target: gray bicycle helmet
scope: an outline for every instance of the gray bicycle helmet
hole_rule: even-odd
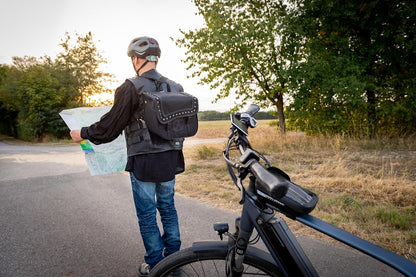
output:
[[[130,57],[136,56],[140,58],[146,58],[150,61],[156,60],[160,57],[161,53],[161,51],[158,43],[155,39],[148,37],[139,37],[132,40],[128,47],[127,54]]]

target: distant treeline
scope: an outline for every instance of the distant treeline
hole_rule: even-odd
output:
[[[228,112],[208,111],[202,111],[198,113],[198,119],[201,121],[208,121],[225,120],[229,120],[230,118],[230,113]],[[259,120],[262,119],[276,119],[276,117],[271,113],[273,112],[260,112],[256,113],[255,118]]]

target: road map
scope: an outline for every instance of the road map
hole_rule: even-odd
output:
[[[86,162],[92,176],[101,175],[114,173],[125,169],[125,167],[127,160],[127,156],[124,132],[112,142],[98,145],[94,144],[88,140],[84,140],[79,144],[85,155]],[[82,127],[88,126],[96,122],[106,113],[110,110],[112,106],[103,106],[101,107],[83,107],[64,110],[59,114],[68,126],[70,130],[76,130]]]

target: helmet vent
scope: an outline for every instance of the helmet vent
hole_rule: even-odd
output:
[[[161,51],[158,43],[155,39],[147,37],[141,37],[133,39],[129,46],[127,51],[127,55],[130,57],[136,56],[140,58],[146,58],[147,56],[151,56],[160,57],[161,53]]]

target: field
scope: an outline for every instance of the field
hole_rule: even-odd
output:
[[[289,133],[285,136],[281,136],[275,127],[270,127],[267,121],[260,121],[259,126],[250,130],[249,138],[253,147],[263,153],[273,165],[285,171],[293,182],[314,191],[319,197],[319,202],[312,214],[351,233],[389,250],[399,254],[415,262],[416,258],[416,139],[368,140],[355,140],[342,137],[309,136],[299,133]],[[228,209],[239,211],[240,207],[238,203],[240,195],[228,175],[222,153],[225,143],[185,147],[186,171],[177,176],[176,192]],[[199,130],[195,138],[226,138],[229,134],[229,121],[216,121],[214,122],[200,122]],[[327,239],[318,233],[287,218],[288,223],[296,233]]]

